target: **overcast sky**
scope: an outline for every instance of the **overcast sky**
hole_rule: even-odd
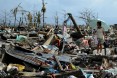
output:
[[[55,17],[57,11],[59,18],[59,20],[60,24],[64,19],[63,14],[68,12],[72,13],[72,14],[74,17],[78,25],[79,24],[84,24],[84,22],[79,18],[78,17],[80,12],[81,12],[86,9],[90,9],[99,16],[98,17],[98,18],[104,21],[108,24],[113,24],[117,23],[117,0],[45,0],[46,4],[47,2],[46,6],[47,10],[45,14],[45,17],[48,17],[46,18],[45,19],[46,23],[52,23],[56,22],[54,20],[54,15]],[[40,11],[42,7],[42,0],[0,0],[0,15],[4,15],[3,14],[5,10],[8,12],[12,9],[16,7],[19,3],[21,3],[20,7],[21,5],[25,10],[34,12],[36,11]]]

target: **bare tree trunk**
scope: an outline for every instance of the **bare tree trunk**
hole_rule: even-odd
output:
[[[16,18],[15,16],[14,25],[15,27],[16,25]]]

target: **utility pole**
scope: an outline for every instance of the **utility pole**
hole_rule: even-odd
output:
[[[22,15],[21,20],[22,18],[21,25],[23,25],[23,18],[24,12],[22,10]]]
[[[3,25],[6,26],[6,9],[4,13],[5,14],[3,22]]]
[[[56,11],[55,21],[55,25],[58,26],[58,21],[59,17],[58,19],[58,13]]]
[[[64,11],[64,20],[66,20],[66,10],[62,10]]]
[[[6,25],[6,18],[7,20],[6,15],[6,10],[5,13],[5,27]]]
[[[44,20],[45,22],[44,18],[46,10],[46,9],[45,5],[44,0],[42,0],[42,5],[43,5],[41,10],[43,13],[43,29],[44,27]]]

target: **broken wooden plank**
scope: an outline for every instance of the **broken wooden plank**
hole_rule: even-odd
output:
[[[54,37],[54,34],[52,34],[49,38],[43,45],[49,45]]]
[[[59,60],[58,61],[58,57],[57,59],[55,55],[52,57],[54,57],[61,71],[62,70],[63,72],[63,68]]]

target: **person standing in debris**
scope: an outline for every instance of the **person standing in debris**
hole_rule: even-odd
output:
[[[89,48],[89,44],[87,39],[84,37],[82,41],[82,44],[84,48]]]
[[[104,41],[104,27],[103,29],[101,21],[98,21],[97,24],[97,29],[96,33],[98,42],[97,47],[97,52],[98,54],[102,54],[101,51],[102,53],[102,49]],[[100,49],[100,53],[99,51]]]

